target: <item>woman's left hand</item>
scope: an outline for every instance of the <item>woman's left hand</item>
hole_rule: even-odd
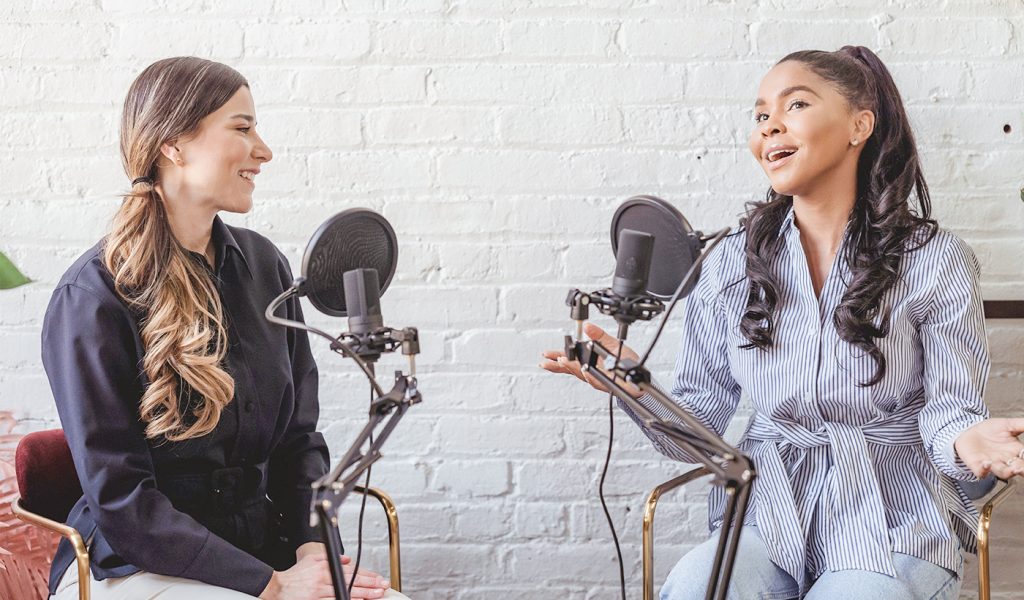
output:
[[[377,573],[360,568],[353,584],[351,598],[356,599],[366,599],[381,598],[390,586],[390,581]],[[296,551],[296,556],[298,560],[309,553],[317,553],[326,555],[326,548],[323,543],[315,542],[308,542],[300,546]],[[352,581],[354,566],[352,558],[346,555],[341,555],[341,561],[347,585]]]
[[[1024,431],[1024,418],[990,418],[971,427],[959,435],[953,444],[957,454],[978,478],[986,477],[990,472],[1003,479],[1016,475],[1024,475],[1024,446],[1017,437]]]

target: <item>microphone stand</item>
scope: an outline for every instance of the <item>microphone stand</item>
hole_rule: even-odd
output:
[[[700,237],[702,243],[711,240],[710,246],[694,262],[677,289],[667,309],[661,300],[648,296],[620,298],[606,289],[588,293],[572,289],[565,301],[571,309],[571,317],[576,323],[576,338],[565,336],[565,353],[568,359],[579,361],[582,370],[595,378],[631,409],[649,430],[662,434],[678,445],[705,467],[713,476],[711,483],[725,488],[727,499],[719,539],[705,598],[709,600],[725,600],[734,565],[744,518],[748,507],[752,486],[757,474],[751,459],[729,444],[676,403],[672,398],[654,385],[652,375],[645,365],[673,309],[681,297],[683,291],[696,276],[704,259],[729,232],[728,227],[708,237]],[[636,320],[650,320],[664,311],[658,331],[640,361],[622,359],[595,340],[582,340],[582,323],[588,318],[591,304],[604,314],[613,316],[619,325],[619,340],[625,340],[627,327]],[[621,382],[630,382],[667,410],[676,420],[662,419],[635,398]]]
[[[325,332],[301,322],[274,316],[278,307],[293,296],[301,296],[305,279],[298,277],[290,288],[274,299],[265,311],[265,316],[269,322],[306,331],[328,339],[331,343],[331,350],[353,359],[365,374],[376,395],[369,408],[369,420],[340,461],[331,471],[311,484],[313,495],[310,511],[310,525],[318,527],[325,546],[336,600],[350,600],[349,588],[345,581],[340,558],[343,549],[339,530],[338,512],[344,501],[356,486],[361,475],[381,457],[380,450],[409,407],[422,401],[415,374],[415,354],[419,353],[418,332],[416,328],[397,330],[383,327],[361,335],[343,333],[336,338]],[[396,370],[394,384],[390,392],[384,393],[374,377],[373,363],[382,353],[394,351],[400,347],[409,360],[409,375]],[[383,423],[382,429],[377,436],[372,434]]]

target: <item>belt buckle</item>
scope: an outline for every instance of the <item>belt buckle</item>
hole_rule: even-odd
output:
[[[218,469],[211,472],[211,487],[213,495],[213,499],[222,510],[228,510],[236,507],[240,496],[239,491],[243,484],[243,476],[244,472],[241,467],[226,467],[228,468]]]

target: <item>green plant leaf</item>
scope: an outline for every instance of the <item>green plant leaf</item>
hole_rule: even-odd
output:
[[[1,251],[0,254],[0,289],[10,289],[30,282]]]

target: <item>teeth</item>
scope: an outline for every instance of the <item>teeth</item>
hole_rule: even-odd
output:
[[[778,149],[780,150],[775,150],[768,153],[767,157],[770,163],[777,160],[780,154],[784,154],[788,155],[793,153],[796,151],[785,149]]]
[[[246,180],[252,181],[254,177],[254,173],[246,171],[242,171],[244,172],[239,172],[239,175],[243,178],[248,179]]]

